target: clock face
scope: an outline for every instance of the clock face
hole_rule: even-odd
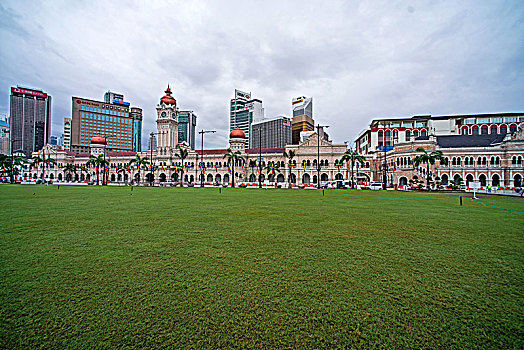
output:
[[[161,115],[162,117],[166,117],[166,112],[162,112]]]
[[[176,114],[174,112],[172,115],[173,120],[174,119],[176,118]]]

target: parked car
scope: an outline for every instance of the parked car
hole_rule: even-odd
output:
[[[369,189],[372,190],[382,190],[383,188],[383,183],[379,182],[372,182],[371,184],[370,182]]]

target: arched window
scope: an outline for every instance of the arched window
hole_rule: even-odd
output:
[[[479,127],[476,125],[475,124],[472,128],[472,135],[478,135],[479,133]]]
[[[500,184],[500,178],[498,174],[494,174],[492,177],[492,186],[498,187]]]
[[[497,134],[498,132],[498,130],[497,125],[491,125],[490,128],[490,134]]]
[[[517,160],[516,156],[513,156],[512,159],[512,165],[516,165],[516,158]]]
[[[491,166],[495,165],[495,157],[492,156],[490,159],[490,164]]]
[[[481,134],[486,135],[484,134],[488,134],[488,126],[486,125],[482,125],[481,128]]]
[[[468,127],[466,126],[462,126],[461,130],[461,134],[464,135],[468,135],[469,133]]]
[[[511,124],[510,127],[510,133],[515,133],[517,130],[517,125],[515,124]]]
[[[487,186],[486,185],[486,176],[483,174],[482,173],[479,177],[480,185],[483,187]]]
[[[467,156],[465,159],[464,165],[467,166],[469,165],[469,159]]]
[[[406,130],[406,136],[405,136],[407,141],[409,141],[411,136],[411,134],[410,130]]]
[[[418,130],[414,130],[413,133],[413,135],[415,138],[419,136],[419,134]]]
[[[507,132],[507,126],[505,125],[501,125],[500,128],[500,134],[505,135]]]
[[[427,131],[426,130],[422,130],[421,132],[421,136],[427,136]]]
[[[329,166],[329,162],[326,158],[324,161],[325,166],[328,167]]]
[[[521,157],[523,156],[518,156],[517,161],[517,165],[522,165],[523,158]]]
[[[310,160],[307,160],[307,166],[310,166],[311,164]]]
[[[384,135],[383,131],[379,131],[378,134],[378,146],[383,146],[384,136]]]

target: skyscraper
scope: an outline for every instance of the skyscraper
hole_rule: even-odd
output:
[[[230,103],[230,132],[238,126],[245,134],[248,139],[249,147],[252,147],[251,128],[252,123],[260,121],[264,119],[264,109],[262,105],[262,101],[258,99],[252,99],[251,94],[235,89],[235,96]]]
[[[178,143],[186,142],[190,145],[191,149],[195,149],[195,140],[196,132],[197,118],[196,114],[192,111],[185,110],[179,112],[179,117],[178,122],[179,120],[178,131]]]
[[[107,141],[107,149],[113,151],[133,151],[134,147],[134,134],[133,130],[135,126],[134,121],[140,119],[138,110],[135,110],[137,118],[135,120],[130,112],[130,103],[123,101],[123,96],[109,92],[106,92],[104,101],[107,100],[112,102],[106,102],[98,101],[77,97],[72,97],[71,143],[70,150],[77,153],[82,152],[88,152],[91,138],[99,134],[106,137]]]
[[[10,129],[9,123],[7,118],[6,116],[5,120],[0,120],[0,154],[9,155],[10,153],[10,140],[9,127]]]
[[[64,119],[64,125],[63,140],[63,144],[64,150],[71,150],[71,118],[67,117],[65,118]]]
[[[155,134],[151,135],[150,134],[148,141],[148,147],[147,151],[152,151],[150,150],[156,151],[157,149],[157,139]]]
[[[291,119],[283,116],[281,116],[274,118],[252,123],[252,148],[281,148],[291,144],[292,138]]]
[[[141,146],[142,138],[141,140],[142,128],[142,118],[143,120],[142,112],[142,108],[132,107],[131,110],[131,116],[133,120],[133,151],[136,152],[140,152],[141,150]]]
[[[313,105],[312,98],[308,98],[303,96],[292,99],[292,104],[293,113],[292,126],[292,144],[299,144],[300,140],[300,132],[305,131],[314,131],[313,109]]]
[[[51,96],[40,90],[39,90],[18,87],[11,87],[10,106],[10,118],[11,126],[10,130],[13,150],[21,150],[27,158],[31,157],[32,152],[41,150],[44,145],[49,142],[51,129]]]

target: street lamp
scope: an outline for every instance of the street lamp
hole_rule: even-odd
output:
[[[258,160],[259,170],[259,188],[262,188],[262,165],[261,146],[261,142],[262,128],[260,124],[259,127],[259,156]]]
[[[209,133],[214,133],[217,131],[215,130],[202,130],[198,133],[202,135],[201,150],[202,155],[201,158],[202,165],[201,168],[201,186],[199,187],[204,187],[204,181],[203,183],[204,177],[203,170],[204,164],[203,165],[204,154],[203,152],[204,148],[204,134]]]
[[[383,122],[383,145],[384,153],[383,172],[383,190],[386,190],[387,188],[387,158],[386,141],[386,137],[385,122]]]
[[[327,128],[330,126],[317,124],[316,129],[317,127],[317,189],[320,189],[320,169],[321,171],[320,164],[320,128]]]

